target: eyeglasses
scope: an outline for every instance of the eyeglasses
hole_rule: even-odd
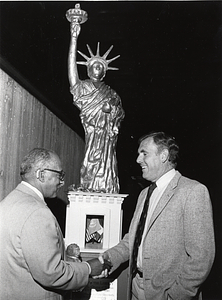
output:
[[[65,173],[63,170],[59,171],[51,169],[46,168],[42,171],[46,170],[57,173],[58,175],[59,173],[59,179],[60,181],[64,181]]]

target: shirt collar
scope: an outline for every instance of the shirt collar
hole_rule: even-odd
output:
[[[44,198],[42,193],[36,188],[27,182],[23,181],[21,183],[25,185],[31,189],[44,201]]]
[[[157,184],[158,189],[162,189],[163,188],[167,185],[168,185],[171,180],[172,180],[176,173],[176,171],[174,168],[172,169],[163,175],[156,181],[156,186]]]

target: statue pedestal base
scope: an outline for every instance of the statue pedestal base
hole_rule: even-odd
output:
[[[76,243],[80,248],[81,253],[87,252],[92,253],[102,253],[107,249],[117,244],[121,238],[122,230],[122,203],[127,194],[114,194],[98,193],[76,192],[69,192],[68,195],[69,205],[67,205],[66,218],[65,240],[66,246],[72,243]]]
[[[69,204],[67,207],[66,219],[65,240],[66,246],[73,243],[77,244],[80,248],[81,256],[83,260],[88,260],[98,256],[101,253],[114,246],[120,241],[122,232],[122,204],[127,194],[113,194],[99,193],[77,192],[69,192],[68,195]],[[123,281],[122,274],[121,274],[119,279],[114,278],[94,279],[90,279],[88,286],[81,292],[70,292],[65,299],[68,300],[84,300],[117,300],[117,285],[119,280]],[[125,279],[126,274],[123,271]]]

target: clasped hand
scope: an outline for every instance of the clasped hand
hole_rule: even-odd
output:
[[[95,258],[87,261],[87,262],[90,266],[91,267],[91,271],[90,276],[94,278],[98,278],[107,277],[110,270],[112,266],[111,262],[106,259],[99,257],[100,258]]]

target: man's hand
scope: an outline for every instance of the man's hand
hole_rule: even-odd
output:
[[[105,259],[102,263],[98,258],[93,258],[95,259],[88,260],[87,262],[90,266],[91,267],[91,271],[90,276],[92,276],[92,277],[101,275],[102,273],[104,274],[110,270],[112,266],[110,262],[106,260]],[[102,272],[106,270],[109,270],[105,272]]]
[[[108,277],[108,276],[113,265],[112,264],[109,257],[106,253],[104,253],[98,257],[99,261],[104,265],[104,268],[101,274],[94,276],[92,277],[95,279],[101,278]]]

